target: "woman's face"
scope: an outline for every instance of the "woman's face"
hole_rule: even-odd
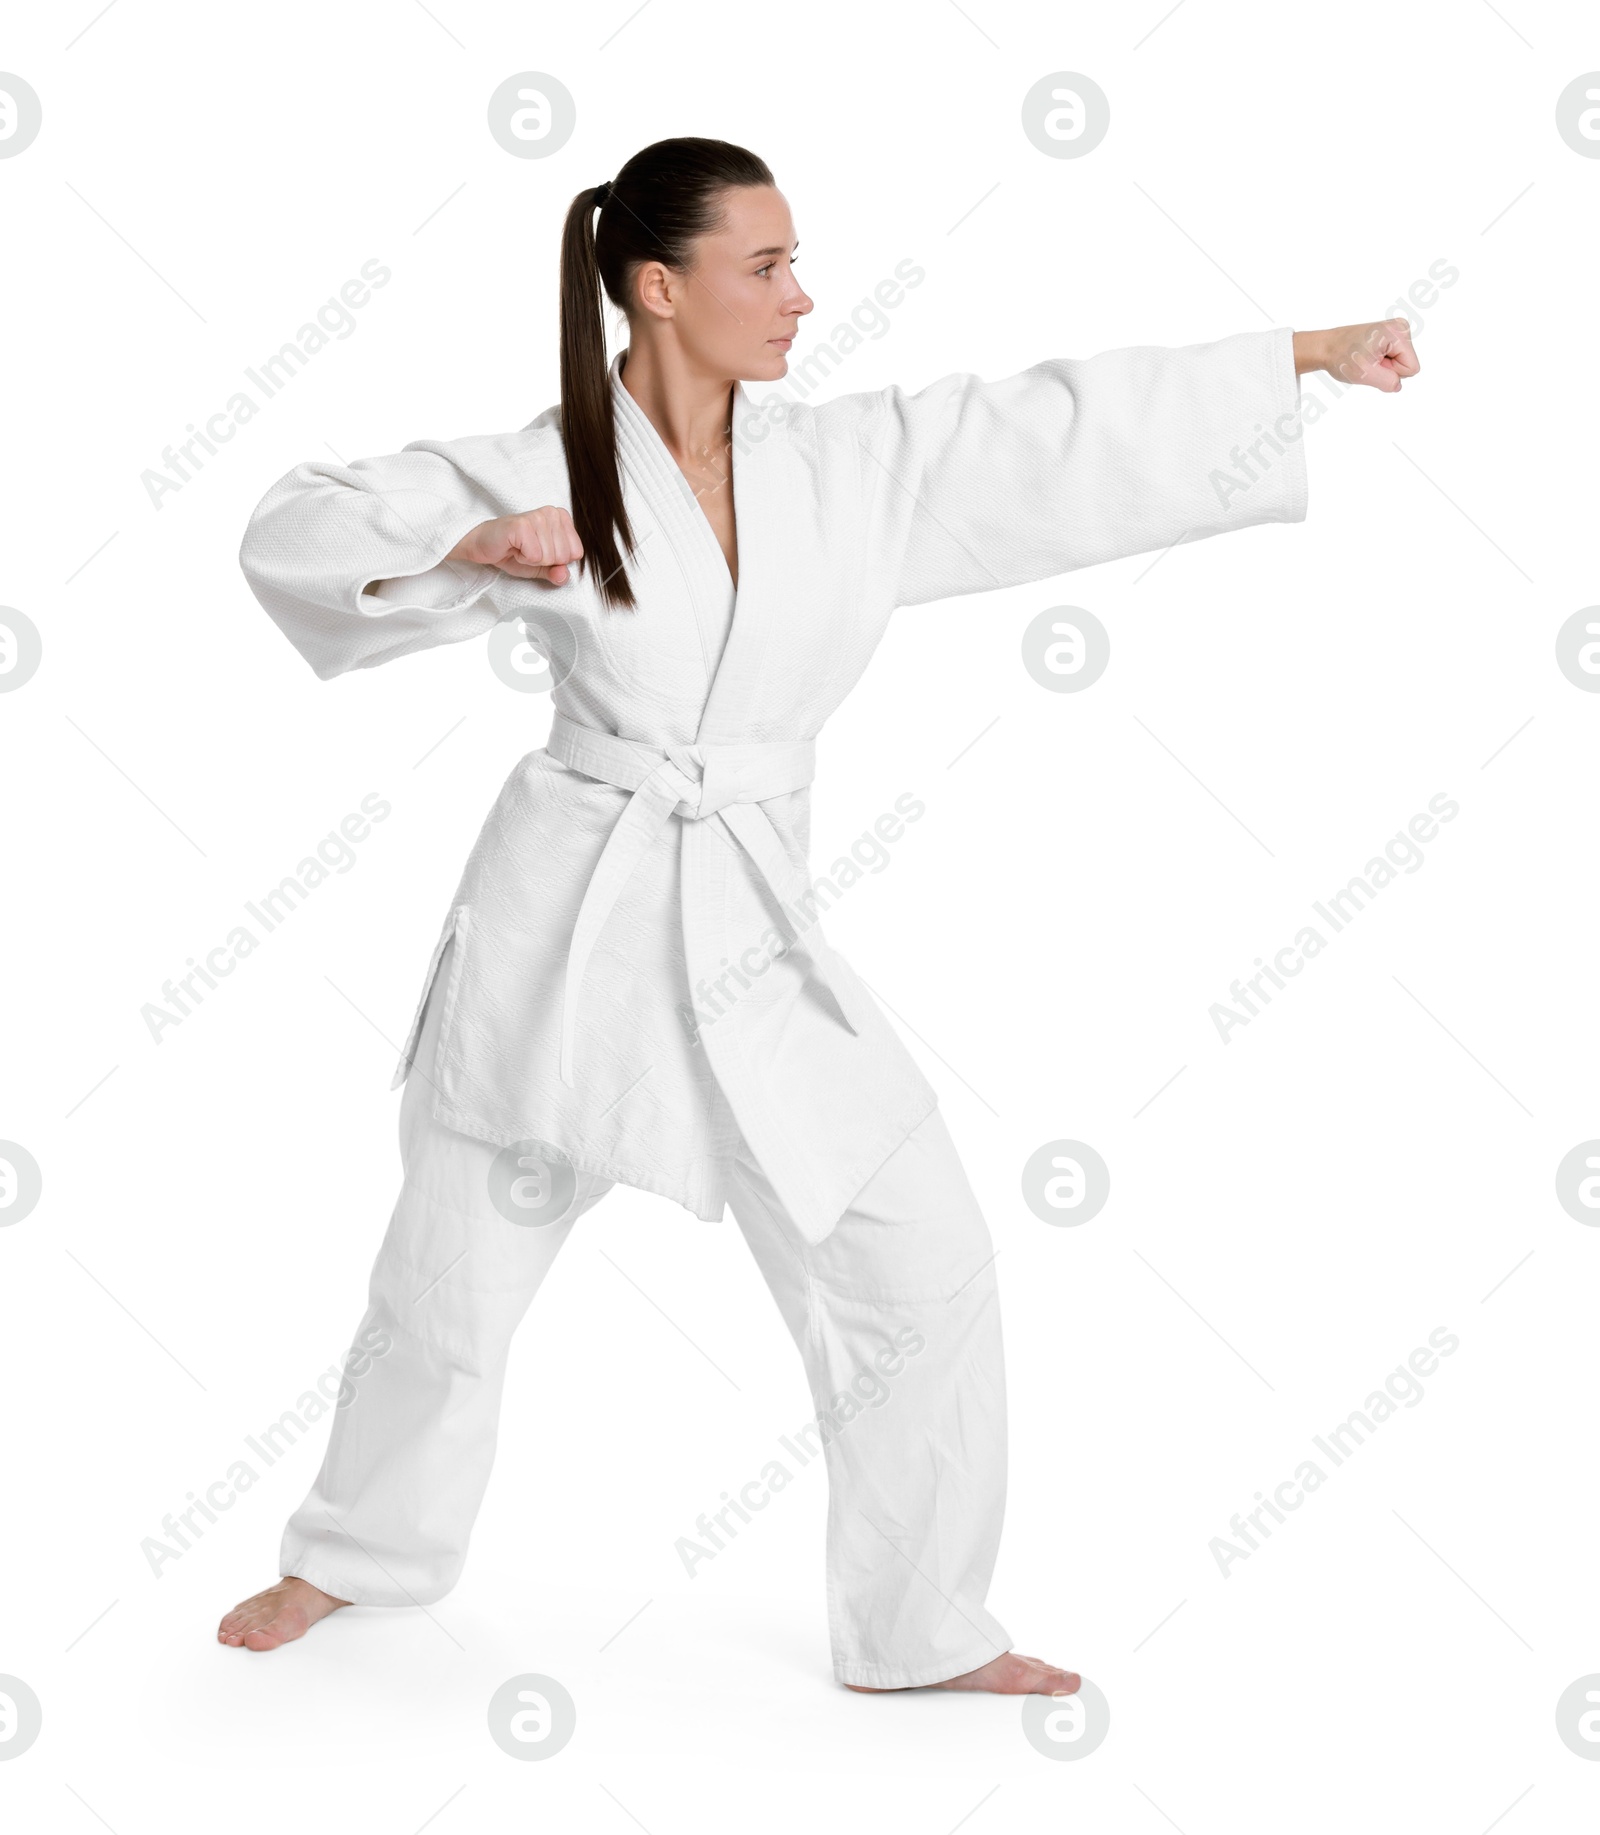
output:
[[[814,308],[792,272],[797,240],[786,199],[774,187],[734,188],[722,193],[723,225],[698,239],[694,267],[682,272],[654,262],[640,269],[637,282],[640,307],[665,329],[669,323],[692,370],[711,379],[779,379],[787,372],[789,348],[798,331],[800,318]]]

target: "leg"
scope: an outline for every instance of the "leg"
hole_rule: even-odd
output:
[[[371,1276],[368,1307],[359,1327],[322,1467],[309,1493],[286,1525],[279,1562],[284,1581],[223,1620],[222,1641],[272,1649],[339,1603],[399,1606],[430,1603],[449,1591],[459,1576],[493,1462],[506,1360],[514,1331],[576,1219],[610,1189],[610,1181],[577,1173],[571,1203],[550,1223],[512,1223],[491,1203],[489,1175],[499,1149],[440,1126],[429,1113],[430,1080],[453,941],[442,956],[399,1116],[404,1182]],[[280,1636],[268,1627],[287,1612]]]
[[[744,1163],[734,1213],[802,1354],[818,1415],[813,1426],[790,1439],[824,1447],[830,1487],[827,1566],[829,1616],[835,1674],[846,1686],[877,1690],[937,1685],[1019,1692],[1070,1692],[1078,1678],[1010,1652],[1010,1636],[984,1605],[998,1547],[1006,1485],[1005,1390],[998,1298],[989,1234],[940,1112],[935,1109],[868,1182],[826,1240],[810,1246],[793,1229],[758,1167]]]

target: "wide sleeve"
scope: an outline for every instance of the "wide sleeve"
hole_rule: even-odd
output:
[[[1305,516],[1306,481],[1291,330],[1273,329],[1180,348],[1134,347],[1082,359],[1051,359],[997,382],[955,373],[912,395],[895,386],[878,393],[879,413],[863,422],[864,480],[874,487],[873,543],[896,558],[895,604],[907,605],[1045,579],[1071,570],[1256,524],[1299,521]]]
[[[383,663],[418,650],[469,639],[489,630],[501,617],[490,590],[508,578],[494,568],[444,559],[464,534],[485,520],[537,505],[521,501],[506,435],[448,442],[418,441],[397,454],[340,464],[313,460],[295,467],[266,493],[251,516],[238,557],[247,581],[262,606],[322,680]]]

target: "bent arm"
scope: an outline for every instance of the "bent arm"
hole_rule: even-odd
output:
[[[416,650],[470,639],[490,629],[500,618],[489,591],[504,576],[494,567],[448,557],[468,531],[503,512],[492,481],[493,463],[475,463],[471,448],[493,442],[464,441],[446,447],[422,441],[386,457],[358,460],[348,466],[314,460],[295,467],[266,493],[252,515],[241,545],[240,564],[256,598],[321,679],[383,663]]]

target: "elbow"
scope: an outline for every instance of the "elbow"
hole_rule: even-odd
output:
[[[238,564],[246,579],[259,596],[261,587],[270,581],[275,571],[272,559],[275,499],[282,489],[281,483],[265,496],[251,514],[243,533],[238,551]]]
[[[258,552],[255,525],[253,520],[247,527],[241,541],[237,557],[239,568],[254,591],[261,576],[258,564]]]

